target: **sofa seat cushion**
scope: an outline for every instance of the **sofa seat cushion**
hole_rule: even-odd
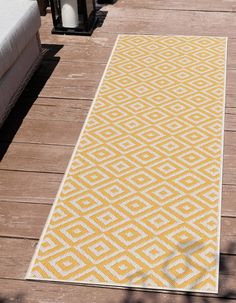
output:
[[[9,70],[24,49],[32,38],[37,32],[40,26],[40,18],[38,6],[37,1],[27,0],[0,0],[0,78]]]

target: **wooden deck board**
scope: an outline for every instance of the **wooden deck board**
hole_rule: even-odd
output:
[[[16,134],[14,135],[13,142],[19,142],[21,143],[26,142],[42,144],[72,145],[76,143],[79,134],[83,124],[82,122],[66,121],[44,120],[38,120],[26,119],[22,121],[22,122]],[[4,127],[4,131],[1,137],[1,141],[6,142],[12,139],[11,129],[15,122],[16,124],[18,120],[8,120]]]
[[[44,120],[63,121],[67,121],[72,122],[70,121],[79,122],[83,121],[86,117],[91,104],[91,100],[89,100],[85,103],[85,102],[81,103],[80,108],[78,104],[77,103],[77,107],[68,107],[53,105],[33,105],[27,113],[27,115],[26,119],[37,120]],[[15,110],[11,116],[12,119],[18,119],[21,113],[24,114],[24,105],[23,107],[22,104],[18,107],[16,112]],[[228,109],[228,111],[231,116],[236,114],[234,109]]]
[[[9,171],[1,170],[0,177],[1,178],[0,183],[0,199],[4,201],[26,202],[33,203],[52,203],[59,187],[60,183],[62,179],[62,174],[49,173],[37,172],[32,172],[11,170]]]
[[[0,163],[0,169],[9,170],[14,170],[32,172],[40,172],[59,173],[63,174],[65,171],[68,162],[71,156],[73,150],[73,146],[49,145],[26,143],[12,143],[9,147],[5,156]],[[8,143],[1,143],[2,147],[6,146]]]
[[[151,10],[157,10],[161,9],[172,10],[179,10],[202,11],[220,11],[229,12],[236,11],[236,4],[234,0],[228,0],[224,1],[220,0],[187,0],[189,1],[181,0],[157,0],[159,1],[151,0],[146,0],[145,2],[141,0],[122,0],[118,2],[118,7],[124,7],[131,6],[134,8],[148,8]]]
[[[74,303],[86,303],[90,302],[103,303],[154,303],[158,302],[165,303],[222,303],[220,302],[229,303],[234,303],[235,300],[226,298],[230,297],[229,290],[226,290],[224,294],[218,298],[213,295],[206,295],[203,299],[200,295],[188,294],[184,295],[180,294],[168,293],[159,292],[159,293],[150,292],[132,291],[127,289],[121,290],[109,288],[89,287],[84,286],[58,283],[38,282],[6,279],[0,279],[0,288],[1,298],[3,302],[12,298],[12,302],[56,303],[63,303],[67,302]],[[228,289],[230,289],[230,281],[225,281],[228,285]]]
[[[175,10],[162,10],[154,11],[150,9],[136,9],[128,7],[124,8],[110,7],[109,10],[108,19],[104,22],[103,26],[96,30],[99,34],[108,32],[111,33],[145,34],[174,35],[202,35],[225,36],[232,38],[236,38],[236,33],[234,29],[236,24],[234,13],[216,12],[181,11]]]
[[[102,27],[96,29],[91,37],[59,36],[50,34],[52,26],[50,14],[42,18],[42,25],[40,33],[45,53],[43,63],[24,92],[0,134],[0,153],[3,158],[0,163],[0,302],[30,302],[113,303],[152,303],[156,302],[171,303],[210,303],[225,302],[232,303],[236,301],[236,187],[236,33],[236,2],[232,0],[118,0],[117,4],[107,6],[102,10],[107,10],[108,14]],[[221,253],[220,290],[219,295],[179,294],[158,292],[154,293],[91,287],[54,283],[31,282],[23,280],[31,258],[59,186],[71,154],[80,132],[118,33],[170,35],[205,35],[228,36],[228,59],[224,166],[221,243]]]
[[[39,239],[47,217],[51,207],[51,205],[47,205],[27,203],[28,204],[13,202],[0,202],[0,211],[1,215],[0,220],[0,236],[17,238],[34,239]]]
[[[37,97],[37,98],[33,103],[32,98],[22,97],[21,97],[17,103],[17,106],[21,104],[24,106],[25,103],[29,103],[30,104],[34,103],[36,105],[56,106],[61,106],[65,108],[66,109],[71,107],[72,108],[83,108],[91,105],[92,99],[80,99],[77,97],[76,99],[58,98],[52,98],[44,97],[46,98]],[[232,99],[232,107],[234,107],[234,103]],[[236,103],[235,106],[236,108]]]

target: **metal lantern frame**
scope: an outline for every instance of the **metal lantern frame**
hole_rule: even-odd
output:
[[[59,0],[50,0],[51,11],[52,15],[53,23],[54,28],[52,30],[52,34],[57,34],[78,35],[91,35],[96,25],[97,21],[96,9],[96,5],[95,0],[77,0],[78,8],[79,23],[78,27],[72,28],[63,27],[62,23],[61,6],[61,1]],[[88,1],[92,1],[92,4],[93,8],[91,12],[88,11],[88,9],[87,5]]]

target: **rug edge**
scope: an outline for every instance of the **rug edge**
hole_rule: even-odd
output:
[[[91,283],[79,281],[71,280],[66,280],[54,279],[44,278],[28,277],[30,278],[25,278],[26,280],[31,281],[49,282],[56,283],[62,283],[66,285],[76,285],[80,286],[97,287],[101,288],[122,289],[131,289],[139,291],[160,292],[174,292],[178,293],[181,292],[181,294],[197,293],[204,294],[218,294],[218,290],[216,287],[215,289],[211,291],[207,290],[187,289],[176,288],[160,287],[156,288],[148,287],[138,287],[130,285],[120,284],[115,284],[95,283]]]
[[[217,38],[228,41],[228,37],[226,36],[222,36],[206,35],[171,35],[173,34],[167,35],[168,34],[164,35],[149,34],[145,34],[145,33],[143,34],[118,34],[117,38],[118,37],[126,37],[131,36],[129,37],[136,36],[142,36],[159,37],[195,37],[200,38],[198,37],[213,38]],[[227,48],[227,44],[226,42],[226,46]]]
[[[219,197],[219,201],[218,220],[217,241],[217,247],[218,255],[217,266],[216,270],[217,270],[216,292],[218,295],[219,291],[219,285],[220,265],[220,249],[221,231],[221,227],[222,207],[222,202],[223,182],[223,172],[224,152],[224,143],[225,135],[224,137],[225,123],[226,103],[226,90],[227,72],[228,52],[228,37],[225,37],[225,51],[224,58],[225,62],[224,63],[224,92],[223,107],[223,111],[222,116],[223,116],[222,120],[221,147],[221,165],[220,176]]]

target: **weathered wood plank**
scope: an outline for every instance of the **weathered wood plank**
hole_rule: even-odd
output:
[[[225,101],[226,108],[235,108],[236,106],[236,95],[232,95],[228,94],[227,96],[226,94],[226,101],[225,99],[226,103]]]
[[[101,28],[96,29],[97,33],[107,32],[112,33],[148,34],[169,35],[202,35],[225,36],[232,38],[236,38],[236,34],[234,30],[236,23],[233,13],[215,12],[180,11],[170,10],[155,10],[155,18],[152,10],[148,9],[139,9],[111,7],[109,10],[108,17]]]
[[[224,129],[227,131],[236,131],[236,115],[232,113],[226,113],[225,118],[225,124]]]
[[[70,107],[58,106],[55,100],[55,105],[48,105],[34,104],[29,110],[27,104],[23,105],[20,103],[17,104],[10,116],[10,119],[19,119],[27,114],[26,119],[41,120],[67,121],[70,122],[72,121],[81,123],[85,120],[92,102],[88,99],[87,102],[80,102],[80,107],[77,103],[75,107]]]
[[[68,81],[68,86],[61,86],[56,84],[49,86],[51,85],[45,85],[41,91],[40,89],[39,97],[48,98],[61,98],[74,99],[78,99],[78,95],[79,97],[80,95],[81,99],[93,99],[95,95],[99,82],[100,81],[87,83],[82,83],[82,81],[75,86],[71,86],[70,81]],[[24,92],[24,96],[26,96],[30,97],[35,96],[35,92],[34,88],[36,87],[31,87],[30,90],[25,90]]]
[[[26,239],[1,238],[0,239],[0,252],[1,250],[0,259],[0,274],[1,278],[7,278],[24,279],[27,269],[36,247],[38,241]]]
[[[233,95],[227,94],[226,97],[226,108],[228,107],[235,108],[236,106],[236,95],[232,94]]]
[[[227,173],[227,172],[223,174],[223,184],[231,185],[235,185],[236,183],[236,173]]]
[[[236,70],[229,70],[227,71],[226,88],[226,94],[232,95],[236,95],[236,88],[235,84],[236,78]]]
[[[46,219],[51,209],[51,205],[32,204],[28,203],[27,204],[14,202],[10,203],[6,202],[0,202],[0,236],[9,237],[17,237],[39,239],[43,228],[46,222]]]
[[[167,303],[235,303],[235,300],[230,298],[235,298],[232,290],[234,281],[230,280],[224,281],[226,285],[219,295],[205,295],[203,299],[199,294],[188,293],[184,294],[170,292],[172,293],[166,293],[159,291],[152,292],[127,289],[116,289],[112,288],[92,287],[66,283],[55,283],[34,281],[10,280],[1,279],[0,284],[1,302],[5,302],[44,303],[44,302],[51,303],[86,303],[90,302],[103,303],[152,303],[156,302]]]
[[[164,16],[174,16],[177,20],[177,15],[183,18],[187,18],[193,21],[196,19],[190,17],[202,16],[203,21],[205,16],[209,16],[210,19],[216,21],[217,17],[221,19],[222,23],[222,27],[223,26],[228,24],[223,22],[228,18],[233,19],[234,12],[219,11],[189,10],[179,10],[171,9],[169,10],[158,8],[155,6],[151,9],[147,7],[134,7],[126,5],[126,7],[121,7],[118,5],[114,6],[109,6],[105,9],[109,12],[102,27],[98,29],[102,29],[107,26],[114,25],[117,20],[125,20],[124,23],[128,24],[129,21],[133,19],[142,19],[143,21],[147,20],[150,23],[154,24],[159,21],[158,18],[153,18],[154,14],[160,18]],[[203,25],[204,27],[209,25],[209,23],[200,24],[198,19],[199,26]],[[172,24],[173,20],[168,19],[168,25]],[[206,5],[208,5],[210,1],[205,1]],[[231,28],[227,27],[223,29],[229,30]],[[180,19],[178,24],[182,24]],[[187,1],[181,0],[185,2]],[[194,23],[192,22],[190,25]],[[129,18],[129,20],[126,19]],[[219,34],[219,32],[216,33]]]
[[[44,60],[51,60],[56,59],[60,56],[60,62],[68,61],[69,62],[97,62],[106,64],[110,55],[112,48],[111,46],[101,46],[97,43],[90,39],[86,44],[71,45],[67,45],[44,44],[42,45],[44,53]]]
[[[72,81],[72,87],[77,83],[75,82],[81,80],[85,82],[92,81],[96,81],[101,78],[102,71],[105,69],[105,63],[101,63],[97,61],[95,62],[89,62],[89,63],[81,61],[82,62],[64,61],[60,62],[60,64],[55,65],[55,62],[50,60],[44,60],[39,68],[36,73],[31,82],[31,86],[35,84],[41,79],[45,77],[50,76],[49,81],[55,81],[55,79],[63,81],[67,79]],[[51,70],[53,72],[51,75]],[[79,83],[76,84],[79,85]]]
[[[68,146],[46,145],[39,144],[17,143],[11,143],[7,149],[7,143],[1,143],[1,148],[6,149],[7,151],[0,163],[0,169],[9,170],[16,170],[36,172],[40,172],[59,173],[64,174],[65,170],[73,151],[73,146]]]
[[[58,65],[56,61],[43,61],[42,65],[37,71],[27,87],[23,93],[23,96],[34,96],[60,98],[70,98],[72,97],[78,99],[93,99],[100,80],[103,72],[105,68],[105,63],[100,63],[72,62],[62,62]]]
[[[236,10],[236,3],[232,0],[228,0],[224,1],[220,0],[188,0],[190,1],[182,0],[146,0],[145,2],[141,0],[122,0],[117,3],[117,7],[126,8],[124,7],[139,8],[144,8],[152,10],[158,10],[162,9],[173,10],[189,10],[198,11],[196,10],[205,11],[220,11],[218,12],[227,11],[231,12]]]
[[[23,94],[17,102],[17,106],[22,107],[20,106],[27,107],[25,106],[31,107],[33,103],[35,105],[55,106],[60,106],[64,108],[64,109],[71,108],[80,109],[89,108],[93,100],[92,98],[90,99],[71,99],[55,98],[51,98],[45,97],[43,98],[39,97],[35,99],[36,98],[24,97]],[[235,108],[236,106],[236,95],[235,97]],[[234,100],[232,100],[232,105],[234,102]],[[232,99],[235,96],[233,95]]]
[[[225,131],[224,134],[224,144],[231,147],[234,146],[235,146],[236,142],[236,133],[231,131]]]
[[[236,191],[236,186],[225,185],[223,186],[222,199],[222,214],[230,216],[235,216],[236,214],[236,203],[233,201],[235,201]]]
[[[1,131],[0,137],[2,142],[8,142],[13,140],[13,142],[26,143],[52,144],[61,145],[74,145],[76,142],[82,127],[83,123],[81,122],[62,121],[48,120],[39,120],[25,119],[24,121],[12,120],[8,119]]]
[[[227,68],[230,69],[235,69],[236,67],[236,39],[230,39],[229,37],[228,41],[227,50]]]
[[[30,202],[31,203],[43,203],[50,204],[54,199],[58,189],[63,176],[62,174],[42,173],[29,172],[11,171],[7,171],[1,170],[0,177],[0,196],[2,201]]]

